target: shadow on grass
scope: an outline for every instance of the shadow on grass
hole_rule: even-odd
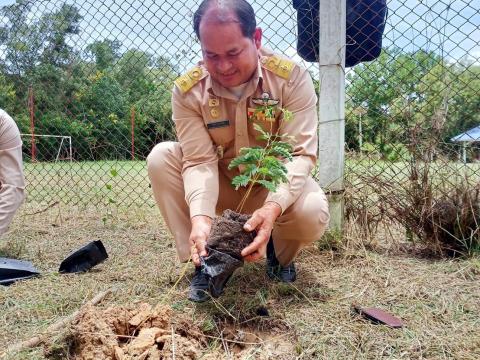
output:
[[[280,311],[285,305],[289,306],[304,305],[309,303],[314,306],[321,302],[326,302],[331,297],[330,290],[320,284],[316,278],[310,272],[299,270],[298,275],[298,280],[290,284],[273,281],[265,274],[265,263],[247,264],[236,272],[225,288],[225,293],[216,299],[212,298],[208,302],[196,305],[196,310],[214,321],[242,326],[253,326],[260,330],[267,329],[273,325],[277,326],[282,323]]]

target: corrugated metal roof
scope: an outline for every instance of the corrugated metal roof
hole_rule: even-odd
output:
[[[473,142],[480,141],[480,125],[476,127],[471,129],[467,131],[452,138],[451,139],[452,142]]]

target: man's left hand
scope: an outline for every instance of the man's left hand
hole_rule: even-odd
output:
[[[249,232],[255,230],[257,231],[257,235],[251,244],[244,248],[241,253],[245,261],[252,262],[262,259],[265,255],[268,242],[275,222],[282,211],[280,205],[274,202],[266,202],[261,208],[256,210],[245,224],[244,229]]]

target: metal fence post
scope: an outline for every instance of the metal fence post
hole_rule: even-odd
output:
[[[319,150],[319,184],[328,193],[331,217],[330,224],[331,229],[341,230],[343,226],[343,219],[344,199],[343,195],[344,187],[343,177],[344,173],[344,141],[345,135],[344,131],[345,121],[345,75],[344,66],[345,60],[346,4],[345,0],[341,1],[335,0],[321,0],[320,5],[319,67]]]

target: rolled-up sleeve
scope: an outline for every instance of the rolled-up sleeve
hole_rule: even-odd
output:
[[[218,172],[218,159],[212,141],[204,124],[201,112],[199,107],[194,105],[196,95],[191,93],[183,94],[174,86],[172,97],[172,101],[173,119],[175,124],[177,135],[183,154],[183,162],[182,175],[184,183],[185,194],[185,198],[190,210],[190,216],[204,215],[214,218],[219,191]]]
[[[272,201],[278,203],[281,207],[283,212],[297,200],[301,193],[305,184],[307,178],[316,164],[318,145],[318,136],[317,132],[318,126],[317,109],[316,111],[317,98],[312,80],[308,72],[303,69],[297,68],[298,72],[296,77],[291,86],[286,86],[283,108],[293,113],[293,119],[288,122],[281,123],[280,133],[294,136],[295,140],[293,144],[294,145],[293,158],[291,162],[286,163],[288,182],[280,185],[275,192],[270,192],[267,197],[266,201]]]

